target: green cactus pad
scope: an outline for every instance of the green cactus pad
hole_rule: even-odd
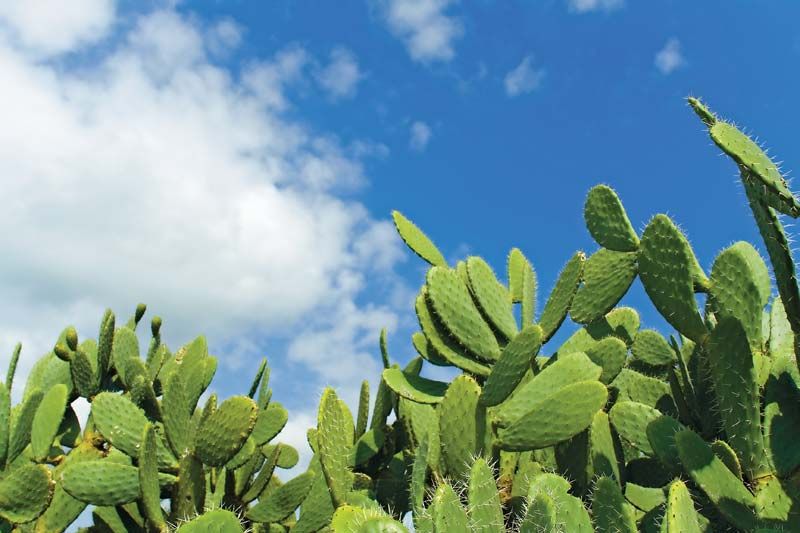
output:
[[[573,299],[581,280],[586,255],[578,250],[566,264],[560,273],[555,285],[550,294],[540,317],[539,324],[544,334],[543,343],[547,342],[558,329],[566,317]]]
[[[608,399],[608,392],[605,386],[597,381],[582,381],[564,387],[508,427],[498,431],[498,444],[500,448],[512,451],[522,451],[547,447],[572,437],[589,426],[598,410],[602,409]]]
[[[79,349],[78,351],[72,353],[72,357],[70,361],[70,370],[73,383],[79,394],[85,397],[92,397],[98,390],[100,383],[99,375],[94,370],[88,356],[83,350]]]
[[[47,533],[53,531],[63,531],[79,516],[86,506],[85,502],[75,499],[64,490],[61,484],[56,484],[50,504],[37,521],[34,530],[38,533]],[[93,446],[90,441],[82,441],[77,447],[70,451],[63,462],[56,467],[52,474],[53,479],[59,479],[62,471],[71,464],[80,462],[97,460],[102,457],[102,452]]]
[[[14,379],[17,365],[22,347],[21,343],[17,343],[15,346],[9,361],[8,369],[7,369],[5,385],[9,391],[12,389]]]
[[[638,509],[645,512],[651,511],[665,505],[666,503],[666,496],[663,487],[646,487],[627,481],[624,490],[625,499]]]
[[[593,187],[589,192],[584,207],[584,216],[587,228],[592,236],[602,247],[621,252],[635,252],[639,244],[639,240],[623,207],[614,190],[604,184]]]
[[[355,437],[358,438],[362,436],[366,430],[368,423],[370,403],[370,390],[368,380],[362,381],[360,390],[355,433]]]
[[[189,521],[182,524],[177,528],[175,533],[243,533],[244,529],[237,515],[230,511],[223,509],[214,509],[206,512]]]
[[[469,521],[467,513],[461,504],[459,497],[450,485],[446,483],[442,483],[435,491],[431,505],[435,532],[438,533],[461,531],[469,531]]]
[[[744,471],[749,479],[754,479],[771,472],[771,466],[766,455],[761,428],[761,416],[760,395],[753,355],[748,344],[748,338],[740,322],[734,318],[726,316],[722,318],[712,333],[708,345],[709,366],[720,413],[729,443],[739,457]]]
[[[185,388],[184,380],[181,373],[176,372],[171,375],[164,391],[162,402],[162,410],[165,433],[169,444],[176,457],[180,457],[188,451],[191,445],[190,415],[194,411],[194,406],[189,405],[189,401]]]
[[[726,122],[718,121],[709,128],[710,134],[715,143],[739,165],[744,168],[756,183],[758,189],[763,190],[762,194],[768,205],[780,212],[796,218],[800,213],[800,204],[788,188],[787,184],[777,167],[758,145],[734,126]]]
[[[468,508],[471,521],[470,526],[473,533],[491,533],[502,532],[504,528],[503,512],[493,470],[483,458],[476,458],[470,469],[468,488]]]
[[[680,422],[669,416],[664,415],[647,423],[646,432],[648,441],[656,457],[660,460],[662,465],[668,469],[674,469],[679,462],[679,456],[675,440],[676,434],[686,428]]]
[[[208,466],[222,466],[230,460],[242,446],[252,431],[256,422],[257,406],[253,400],[245,396],[235,396],[223,402],[217,410],[201,423],[197,430],[195,443],[197,456]]]
[[[34,419],[44,395],[41,391],[33,390],[20,406],[15,407],[16,411],[12,410],[10,419],[9,430],[10,434],[6,462],[9,464],[15,460],[30,443],[31,433]]]
[[[412,343],[416,351],[423,359],[436,366],[450,366],[451,364],[448,360],[439,355],[433,347],[431,343],[427,338],[423,332],[415,332],[412,336]]]
[[[401,238],[413,252],[433,266],[447,266],[447,263],[442,254],[434,244],[417,226],[398,211],[393,211],[392,215],[395,226]]]
[[[517,326],[513,311],[511,299],[507,290],[497,279],[492,269],[482,258],[473,256],[468,258],[466,262],[470,288],[480,309],[491,325],[507,339],[513,338],[517,332]]]
[[[61,423],[66,406],[67,398],[67,386],[59,384],[49,390],[43,397],[36,411],[31,430],[31,449],[34,459],[42,462],[48,455]]]
[[[519,248],[513,248],[509,253],[507,259],[507,270],[509,293],[512,303],[521,303],[523,299],[523,287],[525,272],[528,269],[532,270],[529,262]]]
[[[536,314],[537,280],[535,273],[531,265],[527,265],[523,272],[521,311],[520,313],[522,328],[534,323]]]
[[[141,439],[145,426],[148,421],[142,410],[125,397],[108,392],[104,392],[97,395],[92,402],[92,419],[98,430],[113,446],[132,457],[138,457],[141,444]],[[158,458],[160,467],[174,467],[176,462],[170,451],[166,447],[160,437],[157,441]]]
[[[98,460],[78,463],[68,466],[61,474],[60,482],[66,491],[75,498],[94,505],[117,505],[135,501],[141,496],[138,468],[106,460]]]
[[[725,441],[720,440],[716,440],[711,443],[711,448],[715,455],[725,464],[728,469],[736,475],[739,479],[743,479],[741,464],[735,452]]]
[[[419,403],[430,403],[432,404],[441,402],[449,384],[442,382],[428,379],[413,375],[402,371],[398,368],[391,368],[383,371],[382,376],[384,381],[390,389],[400,396]]]
[[[531,363],[541,347],[542,331],[538,325],[531,325],[526,327],[505,346],[498,361],[493,365],[491,373],[485,383],[480,398],[482,404],[486,406],[498,405],[508,397],[521,381],[525,373],[530,367]]]
[[[538,492],[528,503],[525,515],[519,525],[519,533],[555,533],[558,531],[557,524],[557,509],[554,500],[548,495],[542,492]]]
[[[312,486],[315,476],[314,472],[308,471],[294,478],[271,492],[262,500],[248,510],[245,517],[256,522],[268,523],[281,521],[294,512],[307,496]]]
[[[427,297],[436,315],[457,341],[468,350],[479,358],[491,361],[496,360],[500,354],[500,349],[496,339],[490,327],[484,320],[471,298],[468,288],[455,272],[445,267],[433,267],[428,272],[426,279],[426,284],[428,288]]]
[[[770,354],[773,358],[786,357],[794,357],[794,335],[791,329],[791,325],[788,320],[786,312],[780,297],[776,297],[772,303],[770,311],[770,318],[769,341],[768,345]]]
[[[749,253],[745,251],[749,245],[745,243],[739,243],[726,249],[718,255],[712,268],[710,293],[712,297],[712,303],[718,318],[727,317],[733,317],[739,320],[744,328],[751,345],[754,349],[760,349],[762,344],[762,313],[769,296],[769,278],[766,274],[766,297],[763,288],[759,286],[757,271],[751,266],[753,262],[748,260]],[[767,269],[764,265],[764,275]]]
[[[53,490],[50,472],[45,466],[27,464],[8,472],[0,481],[0,517],[13,523],[24,523],[34,520],[43,513],[50,502]]]
[[[472,458],[481,454],[486,428],[486,408],[479,404],[478,400],[481,394],[481,388],[473,378],[462,374],[451,383],[438,408],[439,429],[443,463],[445,468],[445,473],[453,479],[462,479],[466,476]]]
[[[427,296],[428,288],[424,286],[417,297],[415,304],[415,309],[420,326],[431,347],[440,358],[444,359],[454,366],[476,375],[488,376],[490,371],[488,367],[476,361],[466,353],[463,347],[453,340],[431,311]]]
[[[379,508],[366,508],[350,505],[344,505],[336,510],[331,521],[330,527],[332,533],[409,533],[403,524],[395,520]]]
[[[353,422],[341,407],[341,403],[333,389],[327,388],[323,393],[319,408],[318,419],[318,426],[319,436],[318,440],[319,452],[322,468],[330,490],[333,501],[339,505],[344,503],[346,495],[351,489],[353,482],[353,475],[349,466],[349,460],[353,443]]]
[[[616,481],[607,477],[600,477],[595,484],[592,500],[592,506],[595,528],[598,533],[636,533],[637,529],[633,507],[626,502]]]
[[[587,324],[600,318],[612,309],[627,292],[637,274],[637,252],[618,252],[602,248],[594,254],[585,262],[582,275],[583,283],[578,289],[572,301],[570,309],[570,316],[576,323]]]
[[[631,347],[631,353],[635,359],[651,367],[662,367],[671,365],[676,362],[676,356],[674,351],[663,336],[655,330],[649,329],[638,331]]]
[[[702,102],[697,98],[688,96],[687,101],[699,118],[709,127],[713,126],[717,121],[716,115]]]
[[[666,533],[700,533],[701,531],[697,513],[694,507],[692,499],[686,486],[681,480],[675,480],[670,486],[667,501],[667,507],[663,519],[662,530]]]
[[[439,471],[440,455],[439,415],[432,405],[413,402],[401,397],[398,403],[398,414],[407,438],[414,444],[418,445],[427,436],[429,440],[429,451],[427,455],[431,469]]]
[[[617,444],[612,433],[608,414],[600,409],[595,415],[589,428],[588,443],[589,458],[588,465],[587,480],[600,476],[608,476],[620,482],[622,478],[620,474],[620,460],[617,456]]]
[[[707,333],[705,326],[698,312],[693,290],[697,261],[686,239],[666,215],[657,215],[649,223],[642,236],[639,257],[639,275],[647,293],[654,305],[665,319],[682,334],[696,342],[701,342]]]
[[[114,338],[111,357],[114,365],[123,382],[128,384],[127,377],[124,373],[126,369],[126,364],[129,359],[139,359],[140,357],[138,340],[134,331],[126,327],[115,330]]]
[[[788,370],[780,370],[776,368],[777,364],[773,366],[773,373],[767,381],[764,392],[764,404],[763,431],[766,447],[773,463],[777,474],[781,477],[788,476],[800,466],[800,448],[796,444],[797,437],[800,433],[800,412],[797,408],[800,403],[800,391]],[[795,362],[789,359],[783,359],[785,367],[794,370]]]
[[[278,435],[288,422],[288,412],[279,402],[270,402],[266,408],[259,411],[255,425],[252,432],[252,437],[256,445],[263,445]]]
[[[145,427],[142,438],[142,444],[139,456],[139,481],[141,493],[141,506],[149,524],[154,528],[160,530],[167,529],[160,503],[160,490],[158,472],[157,443],[157,436],[153,426],[148,423]]]
[[[554,363],[546,367],[530,381],[519,387],[512,396],[501,405],[493,414],[494,424],[501,427],[511,425],[533,409],[537,408],[544,403],[550,397],[567,385],[586,380],[597,380],[601,374],[602,369],[596,365],[583,353],[577,352],[560,358]]]
[[[796,271],[789,240],[775,212],[770,208],[761,203],[752,187],[745,180],[745,190],[758,227],[767,250],[775,277],[775,281],[779,294],[787,313],[787,318],[795,335],[800,334],[800,291],[798,287]]]
[[[610,420],[617,432],[623,440],[647,455],[652,456],[654,452],[647,435],[647,426],[653,421],[663,416],[658,410],[640,403],[631,401],[618,401],[611,409],[609,413]]]
[[[659,379],[648,376],[627,368],[623,368],[614,380],[610,383],[610,387],[617,391],[619,400],[629,400],[645,404],[671,414],[675,409],[669,384]]]
[[[607,337],[598,342],[586,350],[586,354],[591,361],[602,368],[602,372],[599,379],[602,383],[607,384],[611,383],[621,371],[625,363],[627,356],[627,346],[623,341],[616,337]]]
[[[710,446],[699,436],[691,430],[686,429],[679,432],[674,436],[680,459],[686,471],[695,483],[702,488],[706,495],[716,507],[719,512],[733,525],[744,530],[752,530],[756,524],[756,519],[754,510],[755,502],[753,496],[742,483],[724,464],[720,459],[715,456]]]

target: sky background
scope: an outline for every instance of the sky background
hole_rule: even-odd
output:
[[[508,249],[518,245],[537,268],[542,306],[562,266],[576,250],[595,251],[582,219],[583,199],[591,186],[604,182],[617,190],[639,232],[654,213],[668,213],[687,233],[703,266],[709,270],[715,254],[734,241],[747,239],[763,250],[732,163],[714,148],[684,98],[693,94],[764,142],[787,171],[800,167],[795,126],[800,120],[798,2],[689,2],[614,0],[489,1],[403,0],[140,2],[103,0],[30,0],[0,3],[0,245],[0,364],[5,366],[16,341],[24,343],[19,373],[26,374],[37,357],[50,349],[64,325],[75,324],[81,337],[96,337],[104,308],[111,307],[123,323],[139,301],[149,305],[140,338],[144,350],[152,315],[163,317],[162,335],[173,350],[203,333],[220,365],[212,387],[223,396],[245,392],[261,357],[269,357],[275,399],[290,409],[290,422],[281,438],[305,451],[305,429],[315,425],[317,399],[327,384],[353,402],[362,378],[371,380],[373,396],[380,371],[378,332],[388,327],[391,357],[404,364],[412,356],[413,300],[426,270],[395,235],[389,212],[398,208],[427,232],[450,260],[481,254],[502,274]],[[624,302],[640,308],[644,326],[669,331],[645,300],[638,280]]]

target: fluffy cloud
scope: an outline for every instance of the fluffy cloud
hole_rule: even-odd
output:
[[[264,336],[282,336],[289,347],[289,362],[304,367],[303,380],[341,385],[347,398],[359,386],[345,380],[374,370],[364,340],[398,321],[393,309],[372,303],[363,295],[367,279],[377,276],[399,284],[391,269],[402,255],[390,223],[373,219],[352,193],[367,181],[363,158],[382,153],[381,146],[364,140],[347,142],[291,119],[283,111],[291,108],[291,88],[301,82],[310,54],[294,45],[246,65],[239,76],[213,62],[213,43],[235,46],[242,34],[214,25],[208,27],[169,9],[142,16],[109,44],[92,48],[92,63],[81,62],[81,55],[99,30],[76,32],[48,49],[74,54],[75,68],[30,55],[33,31],[0,32],[0,194],[6,200],[0,213],[2,260],[0,264],[0,365],[4,365],[16,340],[23,341],[20,383],[36,356],[51,348],[60,327],[72,322],[82,336],[96,336],[103,309],[111,306],[123,321],[139,300],[164,319],[163,337],[173,348],[203,332],[212,346],[232,347],[220,355],[221,373],[244,364],[254,366]],[[0,25],[22,27],[5,9]]]
[[[106,35],[114,21],[115,9],[114,0],[71,0],[68,5],[61,0],[0,1],[0,33],[26,52],[41,56],[55,55],[66,52],[81,44],[92,43]]]
[[[416,121],[411,124],[410,131],[410,138],[409,145],[412,150],[419,151],[424,151],[428,144],[432,136],[431,128],[424,122],[420,121]]]
[[[344,48],[336,48],[331,52],[329,64],[317,72],[317,79],[320,85],[329,95],[334,100],[345,98],[351,98],[355,96],[358,82],[363,78],[363,74],[360,72],[358,63],[354,54],[350,51]]]
[[[570,11],[578,13],[584,13],[594,11],[611,11],[621,8],[624,4],[624,0],[567,0]]]
[[[463,27],[459,19],[447,13],[448,8],[459,0],[381,0],[380,5],[383,16],[391,31],[404,42],[412,59],[422,63],[451,60],[455,56],[454,42],[463,35]]]
[[[544,76],[544,70],[535,68],[532,63],[533,60],[531,56],[526,56],[517,67],[507,73],[504,79],[505,91],[508,96],[513,97],[523,94],[532,92],[539,87]]]
[[[679,40],[675,38],[670,38],[665,44],[663,48],[657,52],[654,59],[654,63],[656,67],[662,74],[667,75],[684,66],[686,62],[682,54]]]

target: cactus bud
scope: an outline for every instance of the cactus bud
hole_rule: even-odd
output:
[[[71,353],[67,346],[62,343],[57,343],[53,350],[56,356],[60,359],[67,362],[71,361]]]
[[[153,336],[156,337],[159,335],[160,330],[162,323],[162,319],[158,316],[154,316],[151,322],[151,331]]]
[[[78,343],[78,337],[76,329],[71,326],[67,329],[66,336],[66,343],[69,350],[74,351],[77,349]]]
[[[135,321],[138,325],[139,320],[140,321],[144,314],[146,310],[146,305],[143,303],[139,303],[136,308],[135,313]]]

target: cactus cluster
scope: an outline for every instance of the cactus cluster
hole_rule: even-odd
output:
[[[623,532],[800,531],[800,371],[800,295],[791,251],[778,215],[800,216],[800,207],[774,163],[751,140],[696,99],[688,99],[716,145],[736,163],[772,268],[748,242],[734,243],[719,254],[706,273],[685,236],[669,217],[657,214],[638,235],[614,190],[601,184],[589,192],[584,209],[585,225],[599,247],[589,256],[579,251],[568,259],[541,310],[537,310],[538,279],[531,261],[517,248],[510,251],[502,280],[481,257],[469,257],[451,266],[427,235],[399,212],[392,213],[400,238],[430,266],[414,305],[420,329],[410,339],[418,355],[402,368],[390,359],[384,330],[379,343],[384,367],[373,402],[365,380],[355,415],[330,387],[322,393],[316,426],[307,432],[313,455],[307,471],[283,483],[275,471],[296,466],[298,451],[274,440],[287,421],[287,411],[271,398],[267,361],[262,361],[248,394],[219,402],[213,393],[201,402],[217,367],[202,336],[172,354],[160,339],[161,319],[152,319],[152,342],[142,358],[135,330],[145,311],[142,305],[122,328],[109,310],[102,319],[98,339],[79,342],[75,328],[65,328],[54,347],[32,369],[20,403],[11,407],[11,389],[20,347],[15,348],[5,382],[0,385],[0,531],[63,531],[90,505],[93,519],[88,531],[271,531],[355,533],[408,531],[401,521],[410,517],[417,532]],[[656,310],[675,331],[670,335],[641,327],[638,312],[618,305],[637,277]],[[458,369],[452,382],[439,381],[423,376],[426,365]],[[71,403],[80,396],[91,402],[89,420],[81,427]],[[568,318],[581,327],[558,345],[552,340]]]

